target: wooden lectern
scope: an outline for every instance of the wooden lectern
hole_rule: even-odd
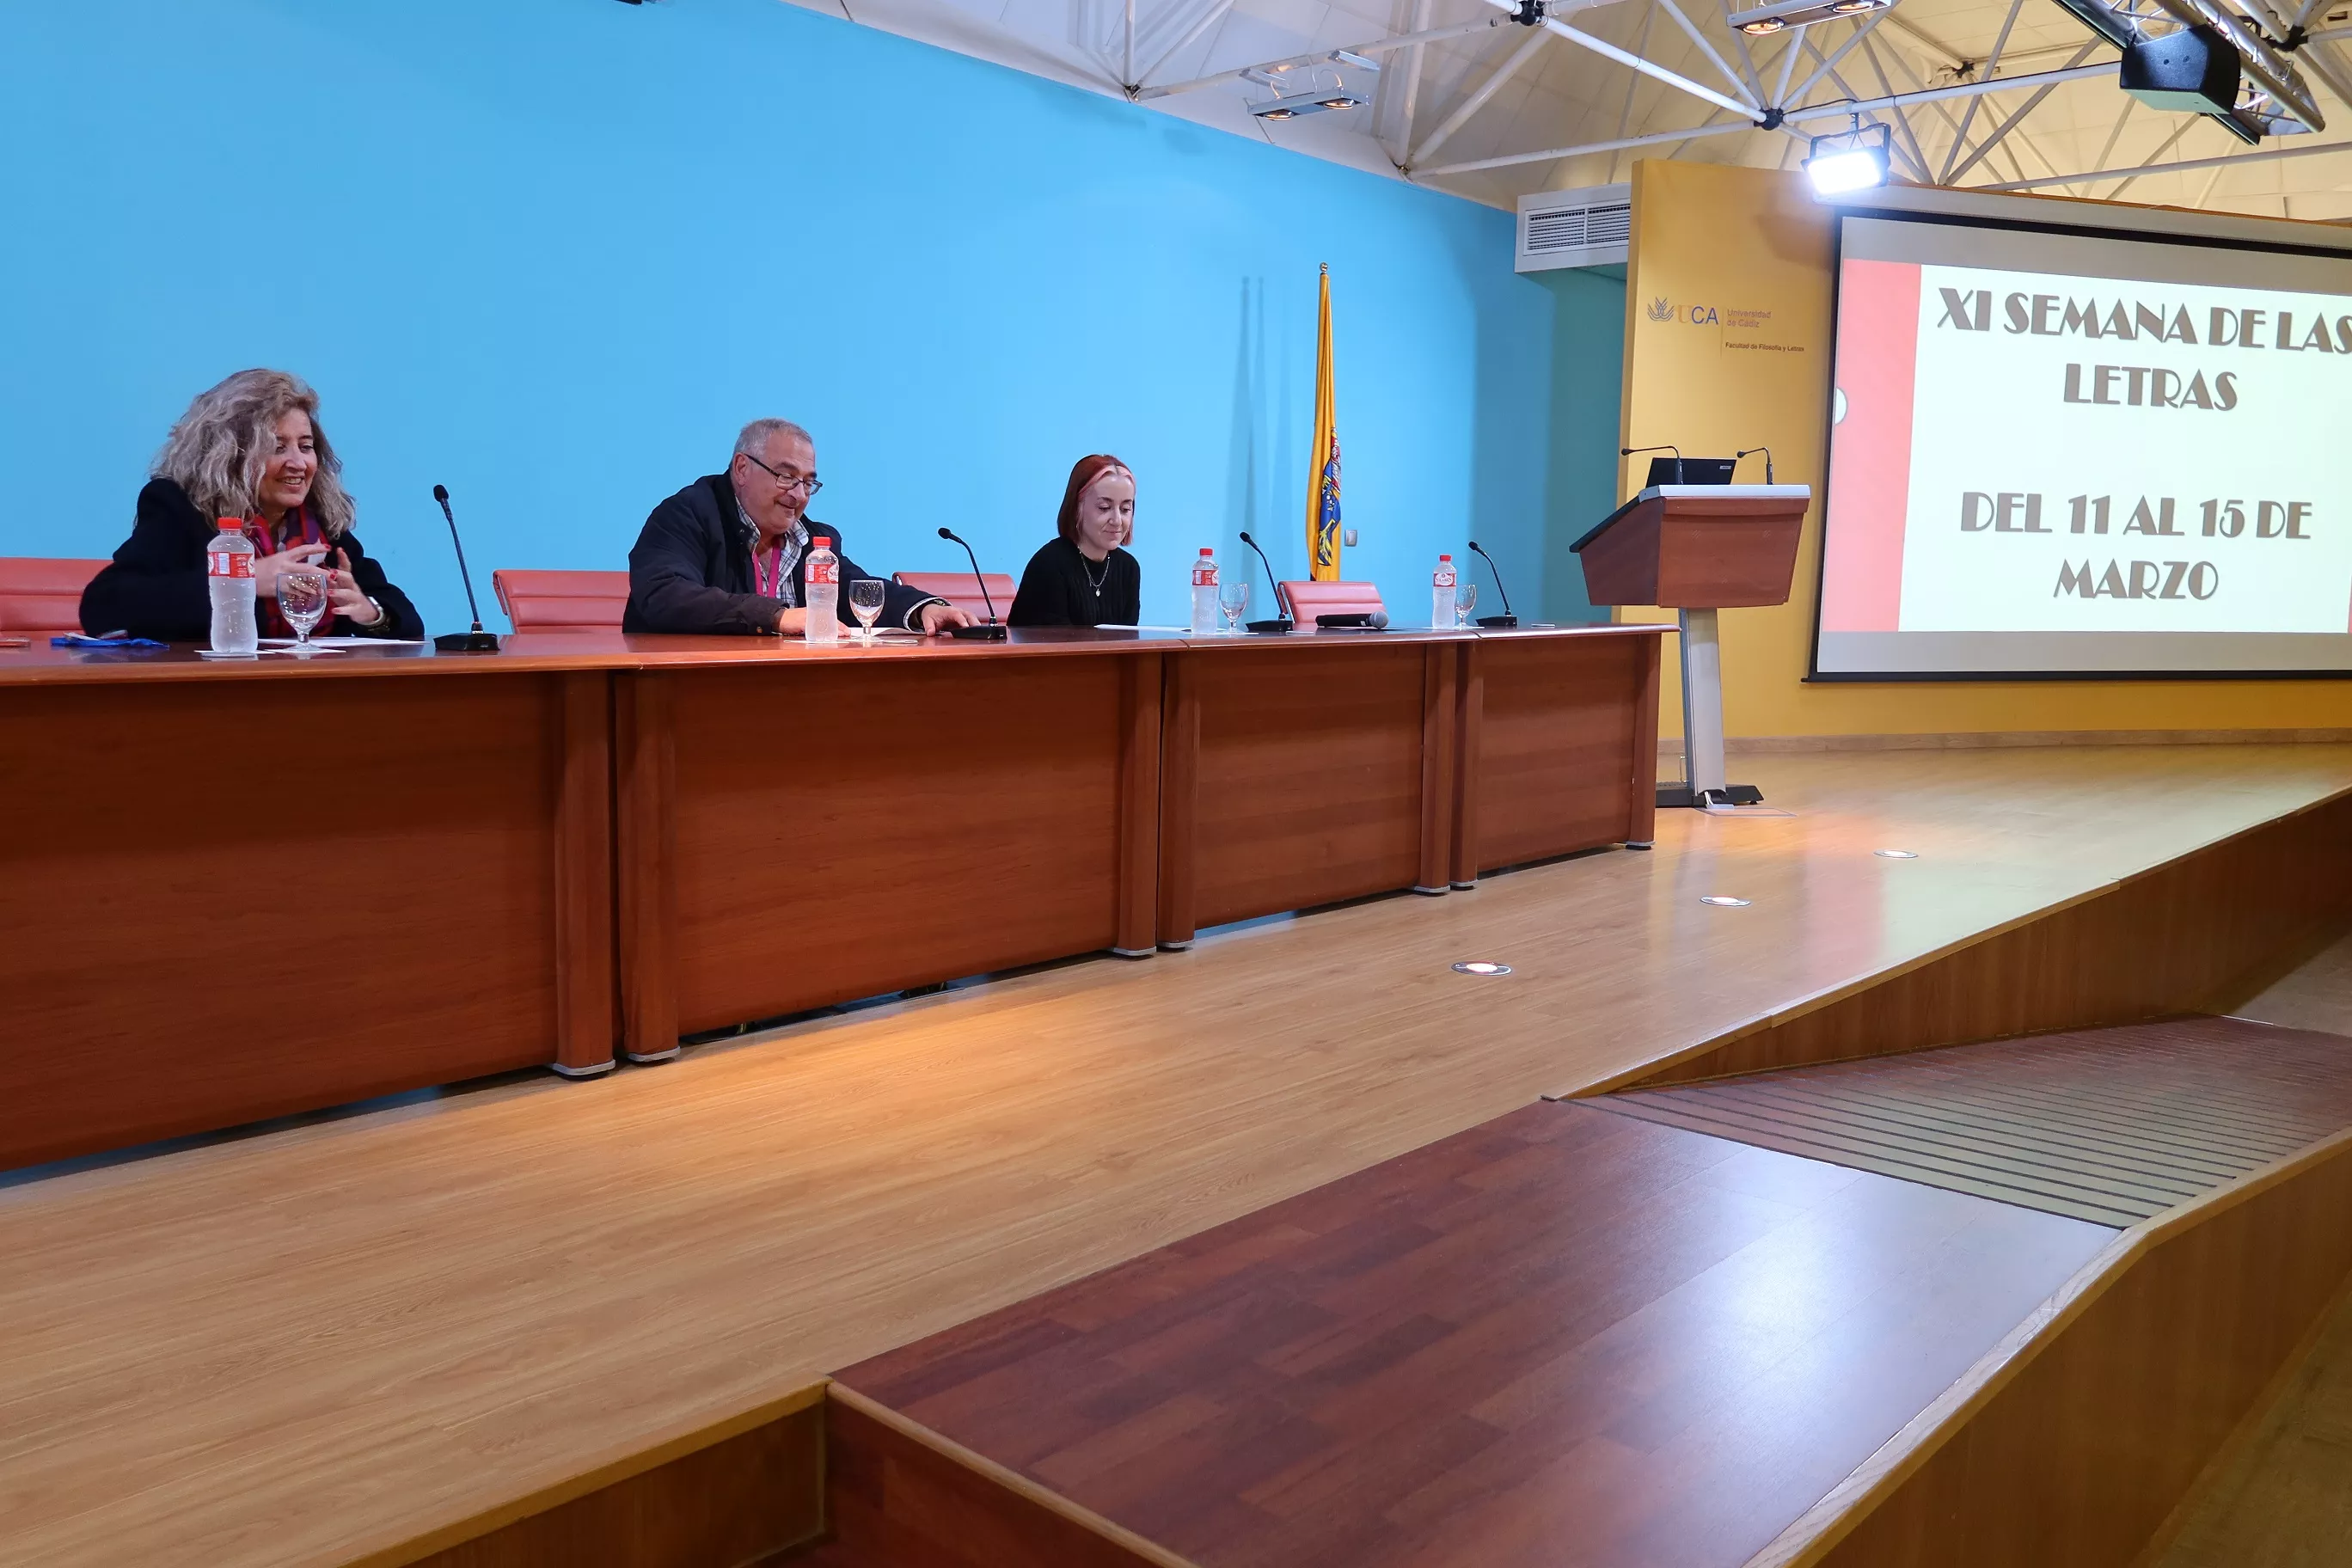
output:
[[[1589,598],[1596,605],[1660,605],[1679,611],[1686,767],[1684,786],[1659,789],[1660,806],[1756,804],[1762,796],[1754,787],[1726,783],[1717,611],[1722,608],[1781,605],[1789,600],[1802,521],[1812,496],[1809,485],[1669,485],[1647,487],[1571,546],[1582,558]]]

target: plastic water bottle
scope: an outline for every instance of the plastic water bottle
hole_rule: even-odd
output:
[[[206,566],[211,611],[210,647],[216,654],[242,657],[257,656],[258,647],[254,572],[255,548],[245,533],[243,521],[233,518],[217,519],[218,533],[207,547]]]
[[[804,559],[805,640],[812,644],[838,642],[839,637],[839,560],[828,544],[826,536],[817,535]]]
[[[1219,569],[1213,549],[1202,546],[1192,570],[1192,591],[1191,630],[1194,636],[1214,635],[1220,631]]]
[[[1433,576],[1433,616],[1431,624],[1433,628],[1451,629],[1455,626],[1456,574],[1452,555],[1442,553]]]

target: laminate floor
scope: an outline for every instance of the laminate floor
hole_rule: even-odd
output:
[[[2116,1237],[2110,1228],[1618,1116],[1590,1104],[1540,1103],[1110,1270],[839,1373],[836,1380],[1205,1568],[1735,1568],[1801,1514]]]
[[[1525,1107],[1540,1093],[1576,1089],[2352,787],[2352,747],[2189,747],[1754,757],[1742,767],[1791,818],[1662,815],[1656,853],[1610,852],[1498,877],[1465,895],[1383,900],[1209,935],[1190,953],[1084,963],[784,1028],[588,1085],[541,1079],[15,1183],[0,1205],[0,1565],[241,1568],[347,1563],[803,1387],[819,1375],[1175,1242]],[[1449,963],[1481,956],[1512,963],[1507,980],[1464,977]],[[1700,905],[1717,891],[1754,899],[1746,910]],[[20,1064],[41,1045],[9,1039]]]

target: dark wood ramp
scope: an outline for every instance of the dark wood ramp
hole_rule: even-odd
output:
[[[1805,1511],[2116,1237],[2110,1228],[1566,1103],[1543,1103],[839,1373],[837,1383],[970,1453],[1203,1568],[1460,1564],[1690,1568],[1742,1563]],[[835,1515],[847,1549],[877,1520],[932,1510],[920,1562],[955,1563],[953,1499],[908,1497],[898,1510],[879,1492]],[[841,1473],[872,1478],[878,1466],[835,1433]],[[910,1561],[903,1537],[842,1562]],[[1056,1557],[1019,1555],[997,1534],[987,1555],[994,1568]]]
[[[2225,1018],[2188,1018],[2133,1026],[2066,1033],[1737,1077],[1669,1089],[1620,1093],[1586,1101],[1622,1115],[2119,1227],[2153,1217],[2352,1124],[2352,1038]]]

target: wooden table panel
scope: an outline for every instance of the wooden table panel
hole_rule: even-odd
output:
[[[556,880],[565,695],[554,677],[464,681],[277,680],[0,689],[0,791],[10,818],[0,853],[0,989],[7,1006],[11,1083],[0,1100],[0,1163],[18,1164],[551,1061],[558,1037]],[[593,1037],[593,1013],[573,1026]]]
[[[1475,692],[1475,719],[1465,714],[1465,732],[1476,731],[1465,784],[1466,864],[1457,854],[1454,880],[1471,881],[1480,869],[1513,865],[1627,840],[1648,841],[1654,810],[1656,637],[1484,638],[1468,652],[1474,673],[1465,689]]]
[[[1191,840],[1194,878],[1190,924],[1194,928],[1411,887],[1422,873],[1425,658],[1451,656],[1453,644],[1377,644],[1333,639],[1328,646],[1189,652],[1181,656],[1198,695],[1198,752]]]
[[[1118,934],[1122,757],[1130,747],[1120,653],[1103,657],[822,665],[642,676],[667,687],[674,763],[677,1018],[688,1032],[1115,945]],[[812,871],[825,892],[813,903],[800,888]]]

